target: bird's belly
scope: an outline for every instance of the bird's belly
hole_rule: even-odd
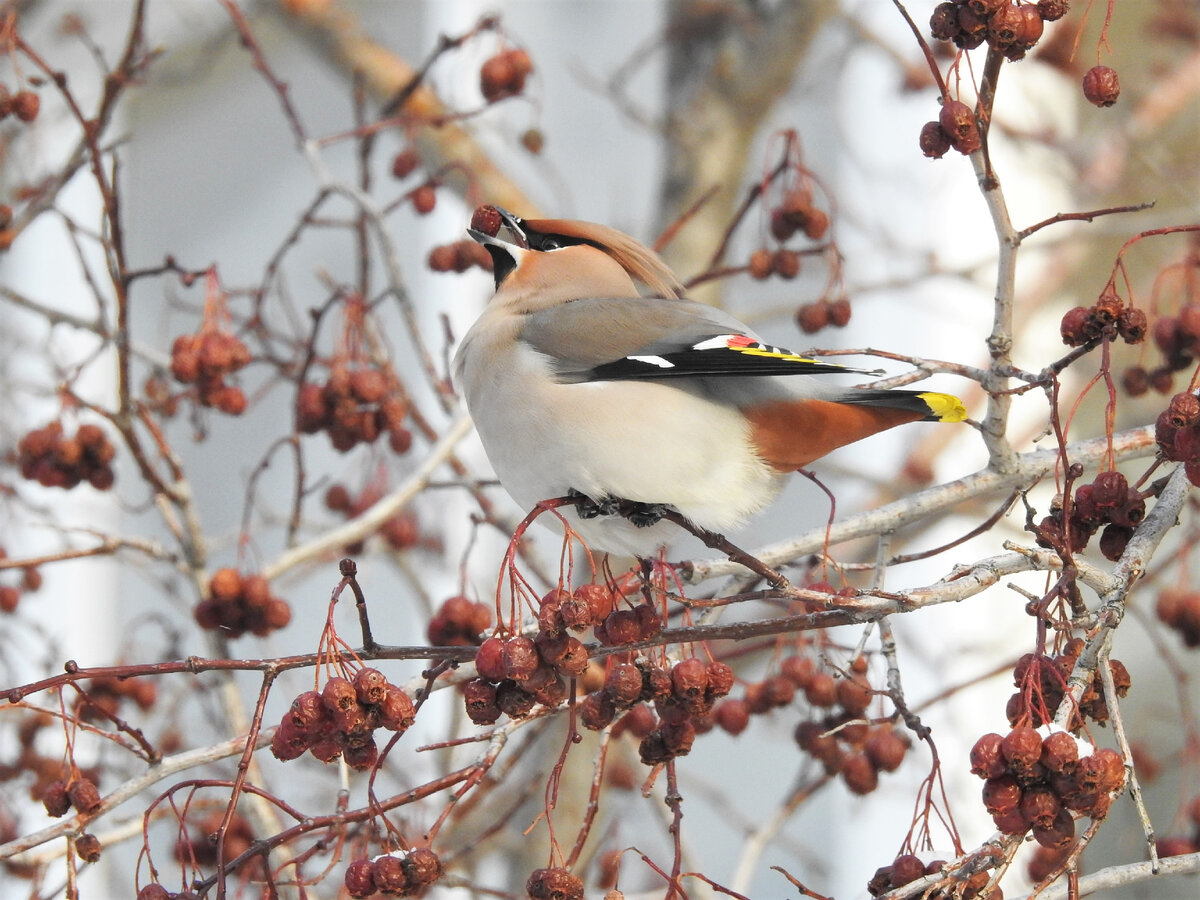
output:
[[[670,505],[700,526],[716,531],[732,529],[775,497],[782,477],[755,454],[741,413],[663,383],[619,381],[562,384],[539,380],[505,378],[475,384],[467,396],[483,445],[502,484],[524,509],[573,489],[597,500],[610,497]],[[572,525],[594,549],[646,554],[672,537],[672,528],[662,525],[642,530],[613,516],[582,520],[571,515]],[[538,384],[533,394],[520,390],[520,384]]]

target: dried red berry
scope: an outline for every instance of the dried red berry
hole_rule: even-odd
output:
[[[477,207],[473,212],[470,225],[471,229],[478,231],[490,236],[496,236],[504,222],[498,209],[493,205],[487,204]]]
[[[855,794],[864,795],[871,793],[878,786],[878,773],[874,764],[865,753],[850,755],[844,761],[841,768],[841,774],[848,788]]]
[[[966,104],[959,101],[947,101],[943,105],[939,114],[939,122],[956,150],[965,154],[978,150],[981,146],[981,140],[973,110]]]
[[[714,713],[714,720],[721,729],[732,735],[740,734],[748,726],[750,714],[746,702],[739,699],[726,699],[716,706]]]
[[[462,688],[465,708],[468,716],[474,724],[481,725],[493,724],[501,715],[501,711],[497,703],[497,687],[484,679],[474,679],[465,683]]]
[[[1003,813],[1016,809],[1019,805],[1021,798],[1021,788],[1015,777],[1006,774],[998,777],[988,779],[983,786],[982,797],[985,807],[989,813],[994,815]]]
[[[429,848],[415,848],[401,861],[410,881],[414,886],[421,887],[430,885],[437,881],[443,873],[443,867],[439,856]]]
[[[52,782],[43,790],[41,798],[48,815],[57,818],[66,815],[71,808],[72,802],[66,785],[61,781],[56,780]]]
[[[493,636],[484,640],[477,652],[475,658],[476,671],[480,677],[498,683],[506,677],[503,653],[504,651],[504,642],[500,637]]]
[[[526,883],[526,890],[530,900],[584,900],[584,888],[582,880],[563,867],[550,867],[533,870]]]
[[[347,868],[344,879],[344,884],[349,895],[357,900],[372,896],[377,890],[373,872],[373,865],[370,859],[358,859],[352,861]]]
[[[1116,71],[1110,67],[1099,65],[1091,68],[1085,73],[1082,83],[1084,96],[1089,102],[1098,107],[1110,107],[1116,103],[1120,93],[1119,79]]]
[[[890,868],[890,883],[892,888],[899,888],[925,876],[925,866],[918,857],[912,854],[903,854],[895,859]]]
[[[1078,761],[1078,746],[1074,737],[1065,732],[1053,732],[1042,741],[1042,751],[1040,762],[1046,770],[1052,773],[1068,773],[1073,772]]]
[[[908,743],[889,726],[880,726],[871,730],[863,748],[865,753],[879,771],[890,772],[895,771],[902,763],[908,749]]]
[[[95,812],[101,804],[101,798],[98,788],[89,778],[79,778],[69,786],[68,793],[71,803],[77,811],[85,815]]]

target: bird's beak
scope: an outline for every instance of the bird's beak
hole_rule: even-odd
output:
[[[513,240],[505,240],[498,235],[493,236],[471,228],[467,229],[469,236],[479,243],[485,246],[514,246],[521,249],[529,249],[529,244],[523,227],[524,223],[521,218],[503,208],[496,206],[502,220],[502,227],[508,231]]]

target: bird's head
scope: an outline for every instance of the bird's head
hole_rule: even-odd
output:
[[[468,234],[485,248],[492,257],[497,293],[517,291],[524,296],[535,290],[545,299],[557,302],[589,296],[637,296],[682,297],[684,288],[675,275],[654,251],[624,233],[603,225],[567,219],[524,219],[496,206],[501,222],[495,236],[474,228],[468,229]]]

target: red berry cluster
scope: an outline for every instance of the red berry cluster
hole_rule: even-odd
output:
[[[694,656],[677,662],[669,669],[640,660],[631,663],[610,660],[602,689],[588,694],[580,705],[580,721],[586,727],[599,730],[610,724],[622,709],[631,709],[622,719],[624,727],[640,738],[639,757],[645,765],[656,765],[689,753],[697,734],[711,729],[714,704],[732,689],[734,681],[732,669],[721,661],[704,662]],[[653,703],[655,716],[647,707],[635,707],[641,703]]]
[[[397,453],[406,453],[412,445],[412,434],[403,424],[409,410],[403,391],[391,372],[369,367],[350,367],[338,361],[331,368],[326,383],[307,382],[301,385],[297,397],[297,426],[302,433],[309,434],[326,431],[334,448],[344,453],[361,443],[374,443],[384,432],[388,434],[390,448]]]
[[[493,635],[481,644],[476,659],[477,678],[463,685],[464,706],[469,717],[476,724],[492,724],[503,714],[515,719],[528,715],[536,704],[552,707],[564,702],[568,695],[567,679],[581,676],[588,666],[588,654],[582,642],[573,635],[539,632],[536,639],[521,634],[504,639]]]
[[[480,644],[482,633],[488,630],[492,622],[492,608],[483,603],[472,601],[463,595],[456,595],[445,601],[435,613],[427,627],[427,636],[431,646],[476,646]]]
[[[251,353],[244,343],[233,334],[206,323],[198,333],[179,335],[173,343],[170,367],[173,377],[182,384],[195,385],[195,396],[200,405],[214,408],[231,415],[240,415],[248,404],[242,388],[227,383],[225,379],[247,365],[251,360]]]
[[[272,739],[271,749],[276,758],[286,761],[300,757],[306,750],[323,762],[329,762],[341,755],[353,769],[362,771],[372,768],[378,760],[378,751],[373,732],[379,727],[402,734],[413,724],[415,711],[412,701],[402,689],[391,683],[378,669],[363,667],[356,672],[352,681],[339,676],[331,677],[320,691],[307,691],[296,698],[278,726]]]
[[[785,242],[798,232],[802,232],[810,241],[820,241],[825,235],[829,226],[829,217],[825,212],[815,206],[812,191],[807,183],[802,183],[786,192],[779,205],[771,211],[770,228],[772,236],[781,243]]]
[[[526,890],[530,900],[584,900],[584,886],[582,880],[563,867],[548,867],[535,870],[527,879]]]
[[[868,890],[871,896],[880,896],[924,877],[942,872],[946,864],[944,860],[934,860],[926,864],[913,854],[904,854],[899,856],[889,865],[878,869],[868,884]],[[971,875],[961,887],[960,891],[951,894],[940,891],[934,891],[920,895],[931,900],[947,900],[952,897],[968,900],[979,896],[990,880],[988,871],[980,871]],[[987,894],[987,900],[1003,900],[1003,892],[998,886]]]
[[[40,109],[40,96],[29,89],[23,89],[12,94],[5,85],[0,85],[0,121],[12,115],[25,124],[37,119]]]
[[[1015,61],[1022,59],[1042,36],[1045,21],[1054,21],[1066,14],[1068,7],[1066,0],[1040,0],[1036,3],[1019,3],[1014,0],[955,0],[938,4],[930,18],[931,35],[937,40],[951,42],[960,49],[971,50],[987,42],[990,47],[1003,53],[1008,60]]]
[[[1123,386],[1133,396],[1139,396],[1152,388],[1162,394],[1170,393],[1173,385],[1173,373],[1191,368],[1200,357],[1200,302],[1190,301],[1183,304],[1174,316],[1163,315],[1155,321],[1151,334],[1154,342],[1163,358],[1162,364],[1148,371],[1140,366],[1130,367],[1123,375]]]
[[[31,566],[21,568],[21,579],[19,584],[8,584],[0,585],[0,612],[11,613],[15,611],[24,592],[35,592],[40,589],[43,581],[41,573],[38,568]],[[0,560],[7,559],[7,553],[4,548],[0,546]]]
[[[807,334],[813,334],[827,326],[844,327],[850,320],[852,311],[849,298],[843,295],[832,300],[824,297],[812,302],[801,305],[795,312],[795,320],[801,331]]]
[[[1200,851],[1200,795],[1188,802],[1186,813],[1192,827],[1192,834],[1161,838],[1157,841],[1156,848],[1159,857],[1165,857],[1182,855]]]
[[[1098,65],[1089,69],[1085,74],[1082,81],[1082,87],[1085,98],[1095,106],[1105,108],[1113,106],[1119,97],[1120,93],[1120,86],[1118,74],[1114,69],[1103,65]]]
[[[746,270],[755,280],[764,280],[774,274],[785,280],[791,280],[798,276],[801,269],[801,260],[798,252],[787,248],[780,248],[773,251],[761,248],[751,253]]]
[[[487,102],[492,103],[507,97],[519,94],[524,90],[526,81],[533,68],[529,54],[524,49],[515,48],[504,50],[489,58],[482,64],[480,72],[480,90]]]
[[[81,814],[87,815],[96,811],[101,806],[101,797],[98,787],[92,779],[81,775],[72,779],[68,782],[54,781],[48,784],[42,792],[41,799],[48,814],[57,818],[66,815],[72,807]]]
[[[417,848],[400,855],[389,854],[377,857],[373,860],[361,859],[352,861],[346,871],[344,882],[348,894],[354,898],[366,898],[378,893],[390,896],[419,896],[443,875],[443,867],[439,856],[428,848]]]
[[[493,271],[493,260],[485,248],[474,240],[464,239],[452,243],[433,247],[428,256],[428,267],[435,272],[448,272],[463,273],[473,266],[488,272]]]
[[[22,477],[37,481],[44,486],[71,489],[86,481],[96,490],[106,490],[112,487],[116,477],[110,464],[115,456],[115,448],[99,425],[85,424],[80,426],[73,437],[66,437],[61,422],[54,421],[41,428],[30,431],[18,442],[18,463]]]
[[[1156,440],[1160,453],[1168,460],[1183,462],[1188,479],[1193,485],[1200,484],[1200,398],[1188,391],[1174,395],[1168,407],[1156,420]]]
[[[117,713],[122,700],[129,699],[144,711],[152,708],[157,698],[157,689],[154,681],[148,678],[119,678],[112,676],[102,676],[91,680],[78,695],[74,707],[75,715],[84,721],[102,721]]]
[[[1029,653],[1022,656],[1014,669],[1014,683],[1018,690],[1010,697],[1006,707],[1006,715],[1011,725],[1030,721],[1035,727],[1049,723],[1063,699],[1068,678],[1073,670],[1084,647],[1084,641],[1074,637],[1064,645],[1061,653],[1051,656]],[[1072,730],[1080,727],[1088,719],[1098,722],[1107,722],[1109,714],[1100,673],[1096,672],[1091,683],[1083,694],[1067,725]],[[1109,660],[1117,697],[1125,697],[1131,686],[1131,678],[1127,669],[1118,659]]]
[[[929,158],[940,158],[952,148],[965,156],[982,148],[982,140],[973,109],[962,101],[946,99],[943,103],[937,120],[927,122],[922,128],[919,138],[919,145],[924,155]]]
[[[1031,829],[1036,842],[1046,847],[1060,848],[1070,843],[1075,836],[1074,812],[1097,820],[1107,814],[1113,793],[1125,784],[1125,767],[1119,753],[1111,749],[1096,749],[1090,755],[1080,758],[1076,738],[1065,732],[1053,732],[1044,739],[1031,727],[1017,727],[1004,736],[992,732],[981,737],[970,751],[971,771],[985,780],[982,794],[984,803],[998,829],[1007,834],[1022,834]]]
[[[423,541],[416,514],[410,510],[402,510],[380,524],[378,532],[392,549],[399,551],[413,548]],[[344,514],[347,519],[355,519],[381,498],[382,494],[369,485],[355,498],[343,484],[332,484],[324,494],[324,503],[327,509]],[[353,556],[362,553],[365,545],[362,540],[344,547],[345,554]]]
[[[1082,346],[1119,337],[1129,344],[1141,343],[1147,334],[1148,322],[1146,314],[1140,309],[1125,306],[1123,299],[1109,288],[1103,292],[1092,307],[1076,306],[1065,313],[1060,324],[1060,335],[1066,346]]]
[[[1077,486],[1068,513],[1057,503],[1038,525],[1036,542],[1042,547],[1082,552],[1099,529],[1104,528],[1099,543],[1100,550],[1107,559],[1115,561],[1120,558],[1137,526],[1146,515],[1145,495],[1129,485],[1124,475],[1114,470],[1098,473],[1095,481]]]
[[[235,638],[250,632],[260,637],[289,624],[292,612],[287,602],[273,595],[268,580],[260,575],[243,575],[233,568],[221,568],[210,577],[208,596],[197,605],[193,617],[202,628],[222,631],[226,636]]]
[[[840,774],[849,789],[860,796],[876,789],[879,772],[893,772],[900,766],[908,749],[908,742],[889,725],[871,726],[863,719],[873,696],[866,674],[866,660],[860,657],[852,664],[850,677],[837,679],[830,673],[819,668],[810,656],[791,656],[782,660],[779,673],[756,685],[748,685],[746,692],[747,712],[762,713],[771,708],[790,704],[796,692],[802,692],[808,704],[816,709],[830,710],[822,719],[802,721],[795,728],[794,737],[799,747],[822,764],[828,775]],[[719,711],[718,724],[726,716]]]
[[[1178,588],[1166,588],[1161,591],[1156,601],[1156,614],[1160,621],[1179,633],[1186,646],[1191,647],[1200,646],[1200,591]]]

